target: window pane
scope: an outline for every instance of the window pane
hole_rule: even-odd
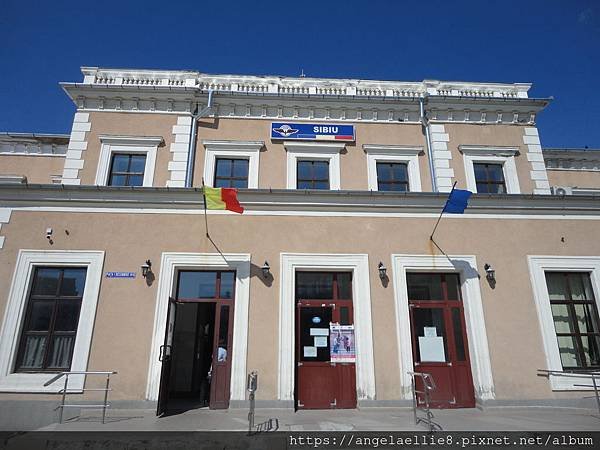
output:
[[[53,339],[52,347],[48,364],[48,368],[63,368],[67,369],[70,368],[73,348],[75,340],[75,336],[55,336]]]
[[[311,161],[298,161],[297,166],[297,178],[303,180],[312,179]]]
[[[32,301],[30,306],[31,310],[29,322],[26,331],[47,331],[49,330],[52,314],[54,307],[54,301]]]
[[[181,271],[179,275],[178,298],[214,298],[216,295],[216,272],[185,271]]]
[[[378,190],[381,191],[394,191],[395,189],[395,185],[391,183],[378,183]]]
[[[327,181],[318,181],[314,183],[314,189],[324,190],[328,190],[329,188],[329,182]]]
[[[417,361],[442,362],[448,360],[448,356],[443,313],[443,309],[439,308],[412,308],[414,327],[414,332],[416,333]],[[431,336],[431,328],[435,328],[435,336]],[[425,327],[429,328],[426,335]]]
[[[350,320],[349,307],[345,306],[344,306],[340,308],[340,325],[351,325]]]
[[[217,355],[217,361],[222,362],[227,361],[228,337],[229,313],[229,306],[222,306],[220,313],[219,336]]]
[[[566,300],[568,299],[566,283],[566,278],[563,273],[553,272],[546,272],[546,278],[549,296],[550,300]]]
[[[78,269],[64,269],[63,278],[60,290],[60,296],[76,296],[81,297],[83,294],[85,284],[86,276],[86,269],[76,268]]]
[[[491,193],[489,187],[489,185],[485,183],[478,183],[480,182],[476,183],[477,191],[477,193]]]
[[[129,178],[127,185],[130,186],[143,186],[143,175],[130,175]]]
[[[488,167],[488,175],[490,180],[495,181],[499,181],[503,182],[504,180],[502,166],[501,164],[489,164]]]
[[[233,172],[233,176],[236,177],[242,177],[246,178],[248,175],[248,160],[242,159],[236,159],[235,161],[234,159]]]
[[[21,363],[21,368],[27,369],[42,368],[47,340],[47,336],[27,336],[25,342],[25,346]]]
[[[125,175],[111,175],[110,182],[109,180],[109,185],[114,186],[125,186],[126,184],[126,180],[127,176]]]
[[[234,286],[235,274],[234,272],[222,272],[221,275],[220,298],[232,298],[234,290]]]
[[[231,187],[239,189],[244,189],[248,187],[248,183],[247,179],[243,180],[232,180]]]
[[[590,275],[589,273],[581,273],[582,277],[584,286],[585,298],[589,300],[595,300],[591,284]]]
[[[571,336],[557,336],[558,342],[560,355],[563,368],[574,367],[580,367],[581,365],[578,359],[575,342],[575,338]]]
[[[391,165],[388,163],[376,163],[376,165],[377,177],[378,181],[386,181],[390,179],[390,173]]]
[[[336,275],[337,277],[338,299],[352,299],[352,275],[349,271],[344,273],[339,273]]]
[[[570,273],[568,276],[569,280],[569,284],[571,295],[572,300],[586,300],[586,293],[583,282],[583,278],[584,274],[578,273]]]
[[[216,161],[216,176],[219,177],[229,177],[231,176],[231,172],[232,160],[228,159],[224,159],[218,158]]]
[[[495,191],[494,193],[502,194],[506,193],[506,189],[504,183],[500,184],[493,185],[491,186],[495,186]]]
[[[329,178],[329,166],[328,162],[324,161],[316,161],[312,164],[314,164],[314,178],[318,180],[328,180]]]
[[[216,179],[214,182],[214,187],[217,188],[227,188],[231,187],[231,184],[229,179]]]
[[[447,286],[447,290],[448,300],[460,300],[459,289],[459,278],[458,274],[445,274],[445,278]]]
[[[441,281],[441,274],[409,273],[407,275],[408,292],[409,300],[443,300]]]
[[[487,176],[486,169],[484,164],[473,164],[474,172],[476,181],[485,180],[487,180]]]
[[[459,308],[452,308],[452,320],[454,333],[454,337],[456,348],[456,356],[458,361],[465,361],[465,350],[463,336],[461,317],[461,312]]]
[[[600,336],[595,336],[581,336],[583,348],[584,355],[586,359],[587,366],[600,366]]]
[[[333,274],[329,273],[328,274],[309,272],[296,272],[297,299],[333,299]]]
[[[574,327],[566,304],[552,304],[551,308],[554,320],[555,327],[556,333],[574,333]]]
[[[297,189],[312,189],[312,183],[308,181],[298,181],[297,185]]]
[[[61,269],[57,268],[36,268],[34,276],[34,280],[32,292],[35,295],[48,295],[55,296],[57,293],[59,276],[60,276]]]
[[[146,156],[144,155],[132,155],[131,157],[131,161],[130,165],[129,172],[138,173],[144,173],[145,167]]]
[[[407,166],[406,164],[398,163],[393,163],[392,166],[393,178],[397,181],[406,181],[408,180],[407,171]]]
[[[581,304],[575,304],[574,306],[578,325],[580,333],[600,333],[598,322],[598,318],[594,310],[592,305],[588,304],[583,305]]]
[[[129,155],[121,154],[114,154],[112,164],[112,172],[126,172],[128,171],[129,159]]]
[[[78,323],[80,308],[80,302],[76,300],[64,300],[59,302],[57,310],[57,317],[56,315],[54,330],[57,331],[76,331]]]

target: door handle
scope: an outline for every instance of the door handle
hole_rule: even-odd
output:
[[[171,349],[171,345],[161,345],[159,349],[159,361],[161,362],[165,360],[166,358],[170,357]],[[168,348],[168,354],[167,351],[166,351]]]

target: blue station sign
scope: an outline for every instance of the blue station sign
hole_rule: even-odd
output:
[[[271,139],[301,140],[324,140],[351,141],[355,141],[355,130],[354,125],[322,124],[312,123],[301,123],[279,122],[275,122],[271,124]]]
[[[105,274],[106,278],[134,278],[136,277],[136,273],[134,272],[106,272]]]

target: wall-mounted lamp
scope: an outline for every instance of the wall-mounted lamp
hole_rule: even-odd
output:
[[[384,280],[386,277],[386,273],[387,269],[381,261],[378,266],[379,275],[380,279]]]
[[[152,264],[150,260],[148,259],[141,267],[143,277],[146,278],[151,271]]]
[[[270,274],[270,267],[267,261],[265,261],[265,262],[261,268],[262,272],[264,278],[267,278]]]
[[[486,279],[491,283],[495,283],[496,279],[495,278],[495,271],[490,264],[486,263],[484,266],[484,269],[486,273]]]

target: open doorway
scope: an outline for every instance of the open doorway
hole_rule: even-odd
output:
[[[156,415],[174,414],[197,408],[208,407],[212,409],[221,409],[229,407],[231,366],[231,351],[233,324],[235,271],[180,271],[178,275],[176,297],[169,300],[165,338],[160,354],[162,364],[160,388]]]

